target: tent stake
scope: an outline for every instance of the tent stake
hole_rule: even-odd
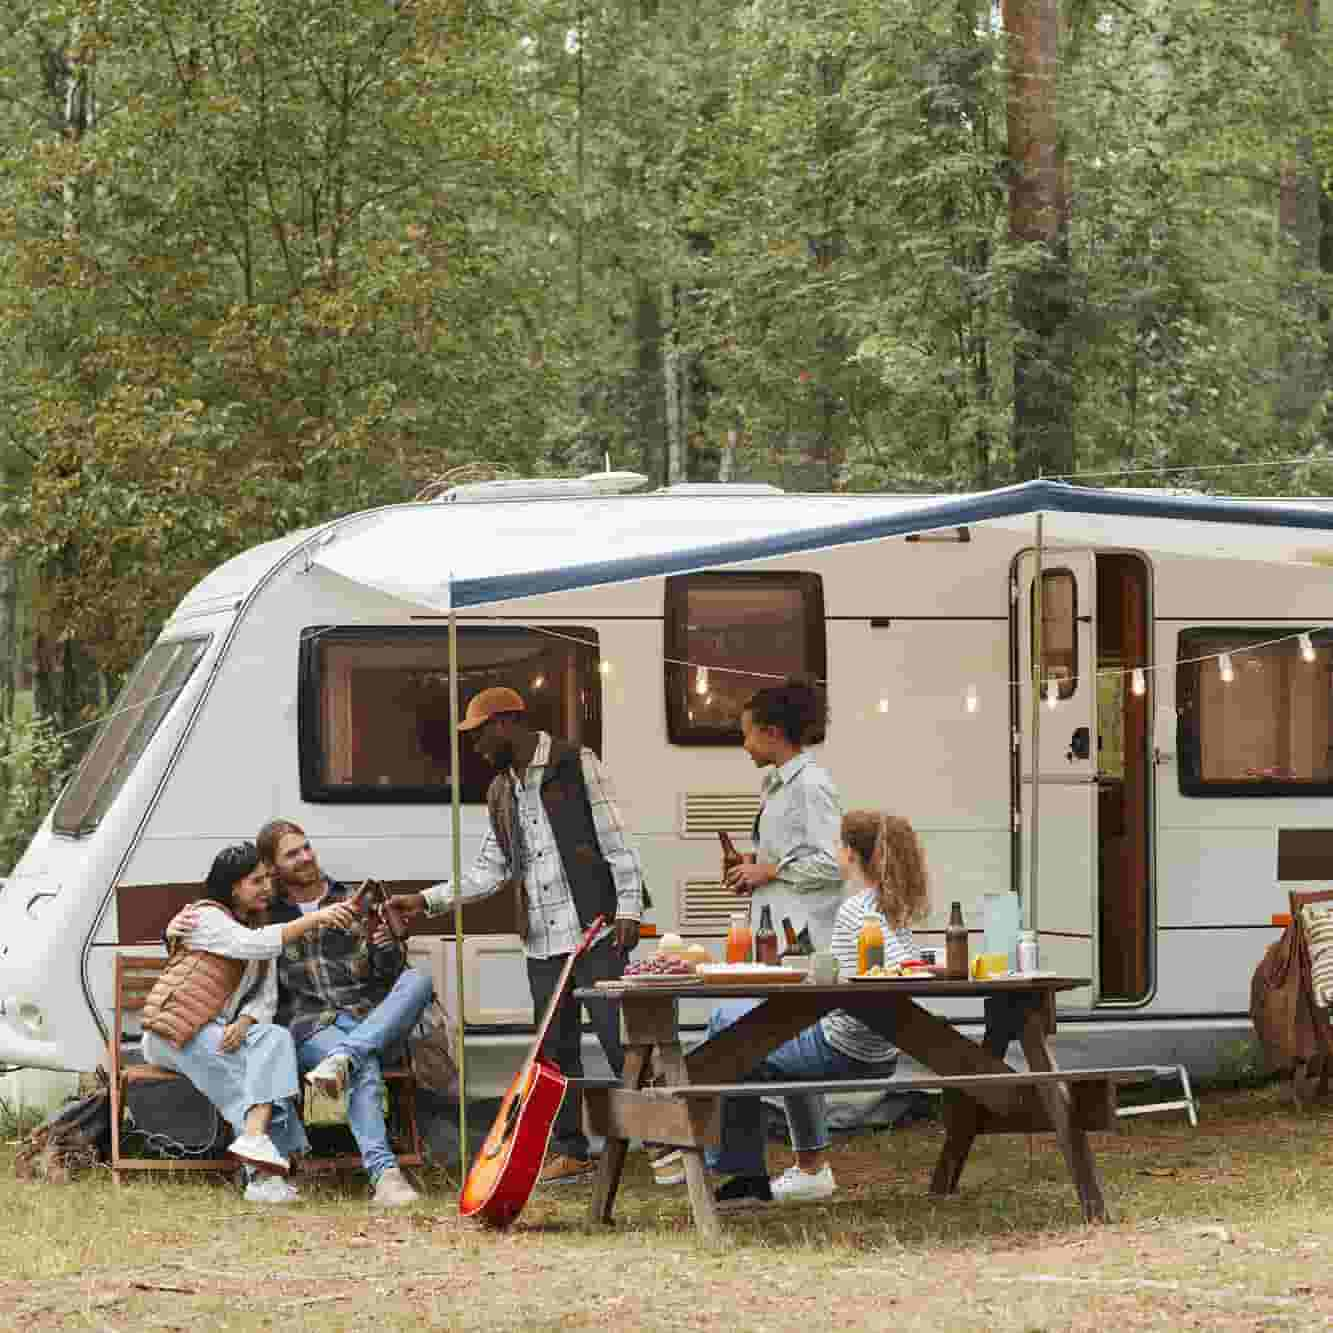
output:
[[[451,608],[449,616],[449,652],[451,819],[451,869],[454,891],[455,967],[455,1001],[457,1008],[457,1036],[456,1043],[459,1080],[459,1113],[460,1169],[466,1174],[469,1162],[466,1109],[467,1094],[465,1037],[464,933],[462,905],[461,803],[460,723],[457,630],[456,615]]]

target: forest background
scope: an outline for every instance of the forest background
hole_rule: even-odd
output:
[[[466,464],[518,475],[569,475],[613,465],[654,481],[766,480],[794,490],[968,491],[1040,475],[1255,494],[1333,494],[1333,0],[505,0],[0,0],[0,873],[14,861],[125,675],[186,588],[238,550],[346,511],[407,498]]]

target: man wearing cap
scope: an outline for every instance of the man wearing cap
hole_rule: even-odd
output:
[[[528,726],[523,696],[506,687],[491,687],[471,698],[459,730],[471,734],[478,754],[498,771],[486,794],[491,825],[475,862],[464,878],[461,897],[464,901],[487,897],[513,883],[518,903],[516,929],[525,942],[528,976],[537,1018],[545,1013],[567,959],[599,914],[610,923],[575,964],[572,986],[591,988],[597,981],[619,978],[639,935],[644,893],[640,859],[628,842],[605,770],[592,750],[574,746]],[[586,1177],[592,1171],[587,1140],[581,1128],[581,1097],[571,1087],[557,1117],[541,1181],[549,1183]],[[566,994],[547,1037],[547,1053],[567,1077],[582,1077],[580,1004]],[[611,1068],[619,1078],[623,1063],[617,1012],[608,1001],[584,1002]],[[389,903],[405,915],[443,913],[455,905],[452,885],[443,882],[420,893],[395,895]]]

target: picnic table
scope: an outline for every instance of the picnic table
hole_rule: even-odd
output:
[[[879,1086],[943,1088],[946,1138],[931,1181],[931,1193],[953,1193],[977,1134],[1054,1132],[1076,1188],[1085,1220],[1106,1220],[1106,1205],[1086,1130],[1115,1125],[1115,1084],[1153,1075],[1154,1069],[1057,1070],[1047,1039],[1056,1026],[1055,993],[1089,985],[1087,978],[1038,975],[970,980],[891,978],[817,985],[805,980],[798,984],[683,982],[574,992],[578,998],[619,999],[624,1025],[625,1062],[619,1085],[584,1089],[591,1128],[607,1137],[591,1200],[592,1221],[610,1224],[630,1138],[677,1146],[683,1150],[688,1192],[697,1229],[706,1241],[722,1234],[703,1159],[703,1148],[719,1144],[722,1097]],[[923,1078],[790,1085],[740,1082],[765,1055],[835,1008],[850,1012],[933,1073]],[[681,1044],[678,1016],[679,1000],[755,998],[761,1002],[727,1029],[686,1053]],[[923,999],[966,998],[984,1001],[985,1037],[978,1045],[924,1006]],[[1016,1070],[1003,1059],[1013,1039],[1020,1042],[1029,1070]]]

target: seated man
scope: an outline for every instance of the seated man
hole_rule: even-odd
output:
[[[432,995],[431,978],[405,964],[402,948],[383,932],[370,939],[367,930],[326,929],[306,934],[288,945],[278,959],[279,1001],[276,1020],[291,1029],[299,1066],[309,1083],[334,1096],[346,1094],[347,1118],[374,1189],[374,1203],[391,1207],[413,1202],[418,1196],[399,1167],[389,1143],[383,1108],[384,1083],[381,1066],[382,1054],[402,1042],[418,1022]],[[276,892],[271,911],[271,921],[281,924],[352,897],[354,890],[324,876],[304,830],[289,820],[278,819],[266,824],[255,839],[262,855],[274,867]]]

